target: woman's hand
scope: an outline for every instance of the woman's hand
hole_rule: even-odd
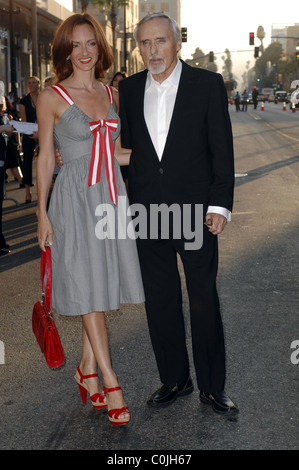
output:
[[[55,159],[56,163],[60,169],[63,165],[63,159],[58,149],[56,149],[55,154]]]
[[[6,132],[6,134],[10,137],[12,134],[14,130],[14,127],[12,125],[6,124],[8,125],[1,125],[0,128],[0,132]]]
[[[47,215],[43,215],[45,216],[39,218],[38,221],[38,228],[37,232],[38,236],[38,242],[40,247],[42,251],[46,251],[45,246],[47,244],[51,246],[53,243],[53,232],[52,225]]]
[[[130,161],[131,151],[131,149],[127,149],[122,147],[121,144],[121,139],[120,135],[119,135],[115,142],[114,154],[120,166],[124,166],[129,165]]]

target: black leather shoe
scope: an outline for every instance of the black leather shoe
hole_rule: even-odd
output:
[[[0,256],[3,256],[10,253],[11,252],[9,248],[4,248],[6,247],[0,249]]]
[[[212,406],[213,409],[216,413],[221,414],[235,413],[240,412],[238,408],[225,393],[224,390],[220,392],[211,393],[207,392],[200,392],[199,395],[201,402]]]
[[[180,384],[179,385],[175,384],[169,385],[162,385],[150,398],[147,402],[148,405],[153,406],[160,406],[167,405],[175,401],[177,397],[184,396],[189,394],[193,392],[193,386],[190,376],[188,379]]]

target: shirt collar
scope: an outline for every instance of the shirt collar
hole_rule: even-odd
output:
[[[182,65],[181,61],[177,58],[177,63],[173,71],[169,77],[165,80],[161,84],[154,79],[152,73],[148,71],[146,85],[146,90],[147,90],[151,87],[155,87],[162,86],[166,87],[170,85],[174,86],[174,87],[178,88],[179,83],[182,69]]]

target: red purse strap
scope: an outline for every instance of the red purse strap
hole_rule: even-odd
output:
[[[46,252],[42,251],[41,257],[40,268],[42,287],[42,297],[51,312],[51,302],[52,280],[52,273],[51,254],[51,250],[49,246],[45,246],[46,250]],[[46,273],[46,291],[44,291],[44,279]]]

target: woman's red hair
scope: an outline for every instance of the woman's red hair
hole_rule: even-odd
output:
[[[73,67],[71,61],[66,59],[72,52],[73,48],[72,37],[73,29],[77,26],[86,24],[90,26],[94,29],[97,44],[99,52],[99,56],[98,61],[95,67],[95,77],[98,79],[104,78],[106,72],[114,62],[114,58],[112,50],[104,34],[102,27],[98,21],[88,13],[70,15],[64,22],[62,22],[56,31],[53,42],[52,49],[52,54],[53,68],[56,75],[56,81],[59,82],[70,76],[73,72]]]

